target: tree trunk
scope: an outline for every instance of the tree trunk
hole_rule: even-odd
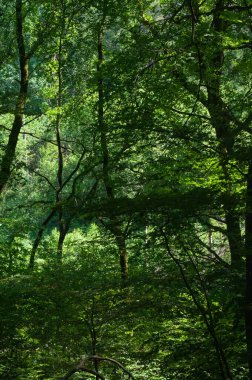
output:
[[[64,241],[68,232],[70,225],[71,218],[70,218],[64,223],[62,222],[59,226],[59,237],[57,247],[57,261],[60,265],[62,263],[63,251]]]
[[[35,259],[36,252],[39,245],[42,239],[44,231],[47,225],[56,213],[57,209],[53,209],[42,223],[39,229],[35,240],[33,244],[32,250],[30,256],[29,265],[29,269],[33,270],[34,269]]]
[[[11,174],[11,166],[13,162],[14,158],[19,135],[21,129],[23,125],[23,117],[27,98],[28,88],[28,68],[29,60],[26,52],[23,31],[22,0],[16,0],[16,35],[18,48],[19,60],[20,82],[20,86],[19,93],[16,104],[14,119],[12,127],[7,144],[4,155],[2,159],[0,171],[0,194],[1,194],[8,181]]]
[[[242,238],[240,226],[239,215],[234,211],[236,210],[229,209],[231,210],[226,210],[225,216],[226,220],[227,230],[227,234],[230,252],[231,258],[231,268],[238,272],[240,274],[244,272],[243,256],[244,252],[244,244]]]
[[[245,230],[245,246],[246,268],[246,279],[245,302],[245,327],[246,331],[247,353],[247,357],[249,369],[249,379],[252,380],[252,161],[249,165],[247,181],[246,207]]]
[[[102,154],[102,171],[103,181],[108,198],[112,201],[114,200],[114,190],[112,185],[110,176],[109,171],[109,154],[107,140],[107,131],[106,125],[104,119],[104,101],[103,78],[102,74],[103,54],[103,24],[105,20],[105,14],[98,33],[97,55],[98,55],[97,69],[98,79],[98,123],[100,134],[100,139]],[[120,264],[122,284],[124,286],[126,285],[128,278],[128,255],[126,247],[126,240],[122,231],[122,227],[120,226],[120,222],[118,218],[114,217],[110,218],[110,222],[109,229],[113,234],[115,238],[118,248],[120,257]]]
[[[244,269],[242,256],[244,247],[241,235],[239,215],[237,211],[237,201],[233,198],[232,180],[228,166],[230,158],[233,154],[234,138],[234,134],[231,125],[233,118],[222,98],[221,91],[221,80],[224,57],[224,49],[222,45],[221,34],[225,31],[226,25],[222,17],[222,13],[224,10],[224,0],[218,0],[214,9],[212,27],[215,34],[214,39],[216,43],[212,48],[210,57],[204,57],[210,64],[212,71],[204,73],[208,98],[207,101],[207,106],[211,119],[211,124],[215,130],[216,136],[219,142],[219,149],[220,165],[222,169],[223,177],[225,184],[226,192],[224,202],[224,207],[227,230],[227,234],[229,245],[231,260],[231,265],[234,270],[243,271]]]
[[[126,240],[123,234],[120,226],[116,226],[114,225],[109,227],[115,237],[117,244],[119,252],[120,258],[120,266],[121,272],[122,286],[126,286],[128,278],[128,255],[126,247]],[[117,222],[116,220],[113,222]]]
[[[63,175],[64,163],[61,142],[61,117],[62,95],[62,34],[64,31],[64,27],[62,26],[61,34],[59,39],[59,43],[58,52],[56,60],[58,61],[57,80],[57,86],[58,90],[57,97],[57,101],[58,113],[57,113],[55,126],[56,132],[56,137],[58,153],[58,165],[57,176],[58,188],[56,192],[56,203],[59,204],[58,215],[58,220],[59,236],[57,248],[57,261],[59,265],[62,261],[62,257],[64,240],[68,229],[64,227],[63,213],[63,209],[61,204],[62,198],[61,192],[63,183]]]

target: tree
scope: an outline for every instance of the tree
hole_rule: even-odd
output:
[[[124,375],[97,358],[115,358],[139,379],[186,378],[238,379],[252,377],[251,292],[252,287],[251,252],[251,112],[250,108],[251,76],[249,69],[251,50],[251,6],[242,0],[237,2],[220,0],[204,2],[149,1],[81,1],[77,4],[69,0],[26,2],[17,0],[0,6],[4,13],[2,33],[0,50],[7,59],[1,61],[0,97],[5,99],[1,107],[1,165],[0,172],[1,212],[0,251],[2,276],[0,283],[3,306],[0,311],[3,318],[2,376],[6,378],[50,378],[62,375],[75,366],[70,364],[82,355],[93,358],[84,369],[97,378],[113,378]],[[41,309],[46,321],[40,319]]]

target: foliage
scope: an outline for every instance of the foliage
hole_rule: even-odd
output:
[[[251,81],[251,5],[244,1],[209,0],[180,2],[172,0],[103,1],[71,0],[44,1],[0,1],[0,101],[0,336],[0,378],[5,379],[59,379],[76,365],[80,358],[98,355],[118,360],[139,380],[207,379],[238,380],[252,378],[252,310],[252,250]],[[118,368],[104,363],[90,362],[89,367],[110,380],[128,377]],[[71,377],[81,378],[81,373]]]

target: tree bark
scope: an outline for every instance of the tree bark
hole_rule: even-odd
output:
[[[62,34],[64,31],[64,20],[63,23],[62,28],[59,40],[58,55],[57,59],[58,63],[57,78],[57,85],[58,89],[57,100],[58,113],[57,113],[55,126],[56,130],[56,137],[58,153],[58,165],[57,176],[58,188],[56,192],[56,203],[60,205],[58,209],[58,223],[59,235],[57,249],[57,261],[59,265],[62,261],[63,249],[64,240],[68,230],[65,226],[63,218],[63,208],[61,204],[62,198],[61,191],[63,183],[63,175],[64,163],[61,142],[61,117],[62,95]],[[63,19],[64,17],[64,8],[62,3]]]
[[[57,246],[57,260],[58,264],[60,264],[62,263],[63,253],[63,248],[65,239],[69,229],[69,224],[71,223],[64,223],[63,220],[59,226],[59,236]]]
[[[110,176],[109,171],[109,155],[107,139],[107,130],[106,125],[104,121],[104,100],[103,77],[102,73],[103,55],[103,24],[105,20],[105,14],[104,18],[101,24],[98,33],[97,55],[98,55],[97,69],[98,79],[98,123],[100,134],[100,139],[102,154],[102,171],[103,181],[108,199],[112,201],[115,199],[114,194],[114,190],[112,185]],[[110,223],[109,228],[115,238],[118,247],[120,259],[120,265],[122,284],[124,286],[126,285],[128,278],[128,255],[126,247],[126,240],[121,227],[119,219],[116,217],[110,217]]]
[[[5,152],[2,159],[0,171],[0,194],[2,193],[8,181],[11,174],[11,166],[13,162],[14,158],[19,135],[21,129],[23,125],[23,117],[27,99],[28,87],[28,78],[29,80],[28,71],[29,59],[26,52],[23,30],[22,0],[16,0],[16,36],[18,48],[19,62],[20,80],[20,84],[19,93],[16,104],[15,111],[14,119]]]
[[[31,251],[29,263],[29,269],[33,270],[34,269],[35,259],[35,255],[38,247],[42,239],[44,231],[50,221],[54,216],[55,215],[57,210],[55,209],[53,209],[48,215],[42,223],[39,229]]]
[[[232,130],[231,123],[233,118],[222,98],[221,91],[221,78],[224,59],[224,49],[220,40],[220,34],[224,32],[226,27],[225,22],[222,17],[222,13],[224,10],[224,0],[217,0],[213,15],[212,27],[215,34],[214,40],[216,43],[213,47],[209,57],[204,58],[209,60],[210,72],[204,74],[208,98],[207,99],[207,106],[211,119],[211,124],[215,130],[216,136],[219,141],[220,161],[221,166],[226,189],[226,196],[224,202],[224,207],[227,230],[227,234],[229,245],[231,260],[231,267],[235,270],[240,271],[244,270],[242,257],[244,250],[244,246],[241,234],[239,215],[237,211],[237,203],[233,196],[232,181],[228,167],[230,159],[233,153],[234,139],[234,133]]]
[[[249,369],[249,379],[252,380],[252,161],[249,165],[247,179],[246,209],[245,228],[245,246],[246,268],[246,279],[245,302],[245,327],[246,331],[247,353],[247,357]]]

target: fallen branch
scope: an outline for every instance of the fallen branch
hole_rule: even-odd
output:
[[[114,364],[121,369],[128,375],[129,379],[135,380],[134,376],[124,367],[121,363],[114,359],[106,357],[102,357],[94,355],[94,356],[83,357],[80,361],[79,364],[77,364],[75,368],[71,369],[61,380],[68,380],[71,376],[77,372],[85,372],[93,375],[102,380],[105,380],[105,377],[101,374],[93,370],[86,368],[86,362],[89,361],[95,361],[97,362],[102,361],[106,361],[110,363]]]

